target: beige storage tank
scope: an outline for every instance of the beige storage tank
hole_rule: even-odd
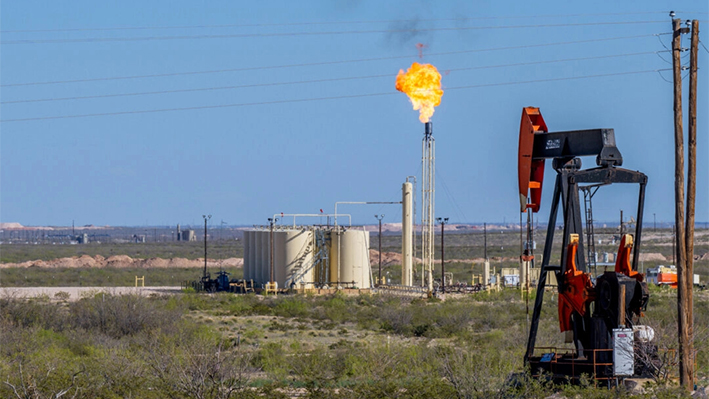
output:
[[[341,231],[333,230],[328,233],[330,233],[329,268],[328,278],[331,285],[336,286],[336,284],[339,280],[339,258],[338,253],[340,245],[340,236],[345,233]]]
[[[284,277],[282,281],[284,287],[289,288],[292,286],[301,287],[306,283],[313,282],[314,275],[313,270],[313,235],[312,231],[304,230],[287,230],[284,249],[284,261],[283,265]]]
[[[358,288],[370,288],[371,284],[370,274],[369,253],[369,232],[356,230],[349,230],[342,232],[332,232],[332,245],[330,255],[330,282],[351,283]]]
[[[246,280],[250,278],[249,261],[250,263],[250,231],[246,230],[243,234],[242,245],[243,243],[243,278]]]
[[[274,278],[278,283],[278,288],[284,287],[285,275],[285,261],[286,263],[285,252],[287,231],[273,231],[273,243],[274,247],[272,252],[274,259],[273,263],[274,269]]]

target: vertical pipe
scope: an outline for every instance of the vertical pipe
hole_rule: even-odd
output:
[[[402,279],[401,284],[405,286],[409,286],[413,285],[412,276],[412,271],[413,251],[412,247],[413,239],[412,235],[413,231],[413,226],[412,199],[413,195],[412,184],[407,182],[402,185]]]
[[[269,255],[270,273],[270,279],[269,281],[272,285],[274,282],[274,254],[273,231],[273,220],[269,219],[270,226],[269,245],[270,257]]]
[[[621,208],[620,213],[620,238],[621,240],[624,233],[624,224],[623,219],[624,221],[623,215],[623,211]]]
[[[445,249],[444,238],[444,227],[446,222],[442,220],[441,225],[441,270],[442,280],[441,285],[442,293],[445,293],[445,254],[444,247]]]
[[[425,124],[425,134],[422,143],[422,192],[423,200],[422,223],[422,256],[423,260],[422,269],[425,269],[428,292],[432,294],[433,288],[433,259],[434,233],[435,187],[435,141],[432,135],[432,125],[430,121]]]
[[[382,252],[381,254],[382,247],[381,243],[382,243],[381,237],[382,233],[382,219],[378,218],[379,229],[378,234],[378,253],[379,257],[378,261],[379,273],[379,282],[381,285],[382,269]]]
[[[484,257],[485,261],[488,261],[487,246],[487,236],[486,223],[484,223]]]
[[[207,222],[208,218],[204,216],[204,269],[203,278],[207,279]]]

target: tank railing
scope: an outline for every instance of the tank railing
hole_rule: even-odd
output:
[[[329,280],[329,255],[327,243],[327,238],[322,230],[318,229],[314,233],[315,244],[318,249],[319,247],[318,253],[314,257],[316,264],[320,264],[320,272],[318,276],[319,282],[324,282]]]
[[[341,226],[309,225],[276,225],[274,224],[273,228],[274,232],[285,231],[299,230],[316,231],[320,231],[324,230],[331,231],[346,229],[352,226]],[[270,225],[258,225],[254,224],[251,228],[261,231],[270,231]]]
[[[332,217],[335,222],[338,216],[348,217],[349,221],[349,226],[351,226],[352,219],[350,214],[326,214],[322,213],[312,214],[284,214],[278,213],[273,215],[273,220],[279,217],[281,218],[288,217],[293,217],[293,222],[292,227],[296,228],[296,217],[308,217],[312,218],[317,217],[328,217],[328,218]],[[337,225],[336,221],[334,225]]]
[[[397,285],[394,284],[390,285],[380,285],[375,289],[379,292],[385,292],[394,294],[413,295],[426,295],[428,291],[426,287],[411,286]]]
[[[304,276],[307,270],[303,271],[303,266],[308,253],[311,252],[311,248],[313,244],[311,240],[307,240],[303,245],[298,254],[296,258],[298,260],[298,264],[294,268],[290,276],[286,278],[285,283],[286,288],[292,284],[298,283],[299,279],[302,282]],[[310,262],[313,263],[312,256]]]
[[[300,273],[296,272],[293,275],[291,283],[299,283],[297,282],[303,283],[304,277],[310,270],[314,269],[318,261],[313,257],[310,261],[303,264],[300,269]],[[288,283],[288,280],[285,281]]]

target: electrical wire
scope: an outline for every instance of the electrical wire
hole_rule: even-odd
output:
[[[659,58],[665,62],[670,65],[672,65],[672,62],[666,59],[658,52],[658,53],[655,54],[659,57]],[[665,50],[668,51],[670,50]]]
[[[130,93],[110,94],[83,96],[18,100],[0,102],[0,104],[11,104],[41,102],[111,98],[133,96],[167,94],[237,89],[246,88],[276,86],[300,84],[306,84],[352,80],[357,80],[381,78],[392,78],[393,74],[389,74],[371,75],[367,76],[345,77],[297,81],[241,85],[200,88],[137,92]],[[619,54],[600,56],[575,58],[506,64],[446,69],[445,72],[452,72],[510,67],[545,64],[564,62],[581,61],[653,54],[659,53],[656,51]]]
[[[666,82],[672,84],[673,82],[665,78],[662,74],[660,70],[657,71],[657,72],[660,77]]]
[[[185,107],[145,110],[138,110],[100,113],[69,115],[39,117],[8,119],[1,119],[0,123],[18,122],[61,119],[80,118],[104,116],[112,116],[134,114],[144,114],[193,110],[214,109],[276,104],[309,102],[342,99],[346,99],[370,97],[378,97],[398,94],[398,92],[382,92],[376,93],[350,95],[310,98],[256,102]],[[542,79],[523,81],[485,84],[451,87],[445,89],[448,90],[456,90],[511,85],[583,79],[650,73],[656,72],[659,70],[645,70],[643,71],[635,71],[615,73],[591,75],[572,77]]]
[[[551,18],[585,17],[596,16],[620,16],[637,15],[666,14],[670,11],[650,11],[648,12],[610,13],[570,14],[561,15],[557,14],[543,15],[494,16],[482,17],[449,18],[429,19],[410,19],[388,20],[350,21],[299,22],[285,23],[232,24],[218,24],[175,26],[156,26],[122,27],[80,28],[31,29],[7,30],[1,30],[0,33],[30,33],[53,32],[74,32],[97,31],[154,30],[185,29],[242,28],[243,27],[268,27],[291,26],[332,25],[370,24],[385,23],[420,22],[437,22],[504,19],[518,19],[523,18],[528,19]]]
[[[459,220],[467,224],[468,220],[464,212],[457,202],[449,189],[447,184],[443,176],[440,172],[440,166],[437,166],[436,177],[440,179],[444,190],[444,192],[453,205],[453,209],[458,219]]]
[[[88,38],[66,39],[26,39],[2,41],[0,44],[5,45],[38,44],[83,43],[122,42],[156,41],[173,40],[188,40],[244,38],[275,37],[335,35],[362,34],[389,33],[407,33],[455,31],[511,29],[577,27],[582,26],[633,25],[645,24],[666,23],[666,21],[622,21],[618,22],[600,22],[526,25],[484,26],[407,29],[358,30],[350,31],[304,32],[260,33],[225,34],[217,35],[193,35],[171,36],[128,37],[108,38]]]
[[[276,69],[330,65],[365,62],[412,58],[415,55],[403,55],[401,56],[394,56],[358,59],[335,61],[328,61],[271,66],[264,66],[198,71],[179,72],[156,74],[80,79],[53,81],[4,84],[0,85],[0,87],[11,87],[37,85],[62,84],[102,81],[136,79],[166,77],[233,72],[237,72],[257,70]],[[563,42],[535,44],[479,49],[433,53],[426,54],[432,56],[451,55],[495,51],[500,51],[553,46],[578,44],[609,41],[653,37],[663,35],[671,34],[671,31],[666,33],[637,35]]]
[[[603,74],[580,76],[576,77],[554,78],[513,82],[497,83],[493,83],[474,85],[452,87],[446,88],[447,91],[476,88],[500,86],[536,83],[557,81],[570,80],[585,79],[616,76],[618,76],[649,73],[666,70],[671,70],[668,68],[666,69],[652,70],[636,71],[615,73]]]
[[[707,48],[701,40],[699,40],[699,42],[703,48],[704,48],[707,53],[709,53],[709,49],[707,49]]]

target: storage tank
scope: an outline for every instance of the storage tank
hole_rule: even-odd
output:
[[[256,233],[254,230],[250,230],[249,233],[250,237],[250,241],[249,245],[250,249],[250,261],[248,266],[249,268],[249,273],[250,277],[249,278],[254,280],[255,283],[258,278],[257,273],[257,250],[258,248],[256,240]]]
[[[270,230],[263,230],[259,232],[260,240],[259,238],[261,254],[260,275],[260,282],[264,284],[270,281]]]
[[[338,281],[339,275],[339,259],[338,253],[340,245],[340,238],[344,231],[332,230],[328,233],[330,234],[329,265],[329,272],[328,279],[331,286],[334,285],[335,286]]]
[[[246,280],[250,278],[249,261],[250,263],[250,231],[246,230],[243,234],[243,238],[242,242],[243,246],[243,278]]]
[[[313,282],[314,275],[313,268],[313,235],[312,231],[306,230],[288,230],[285,237],[284,256],[283,270],[284,272],[283,287],[290,287],[294,282],[296,286],[302,286],[304,282]]]
[[[261,284],[263,281],[263,277],[261,274],[263,267],[262,268],[263,260],[263,251],[261,248],[261,230],[253,230],[251,238],[252,243],[250,248],[253,249],[253,256],[254,260],[252,266],[251,264],[252,271],[251,275],[254,280],[254,284]]]
[[[273,231],[273,243],[274,247],[272,252],[274,259],[273,266],[274,264],[274,280],[278,282],[278,287],[285,287],[284,283],[286,278],[285,266],[286,260],[285,254],[286,238],[289,232],[285,231]]]
[[[354,286],[358,288],[370,288],[369,240],[369,231],[349,230],[340,235],[341,242],[339,246],[340,255],[339,260],[340,266],[340,282],[354,282]]]

